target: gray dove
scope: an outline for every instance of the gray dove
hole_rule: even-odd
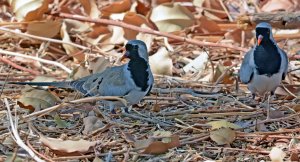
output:
[[[273,96],[276,88],[280,85],[281,81],[285,79],[287,73],[288,67],[288,59],[287,55],[283,50],[279,48],[273,37],[272,33],[272,29],[271,25],[265,22],[261,22],[256,27],[256,35],[257,43],[251,50],[247,52],[241,65],[239,75],[241,82],[248,85],[248,89],[250,90],[252,94],[254,99],[256,94],[263,96],[268,92]],[[269,117],[269,109],[268,111],[268,119]]]
[[[90,75],[73,81],[51,82],[8,82],[8,84],[28,85],[45,86],[53,86],[63,88],[68,88],[76,90],[80,92],[86,96],[121,96],[127,101],[129,105],[137,104],[144,96],[150,92],[154,81],[153,75],[150,69],[148,61],[148,55],[147,48],[144,42],[139,40],[129,40],[125,47],[126,51],[122,58],[129,58],[129,63],[122,65],[108,68],[102,72]],[[120,106],[124,105],[117,101],[104,101],[109,107],[113,113],[115,106]]]

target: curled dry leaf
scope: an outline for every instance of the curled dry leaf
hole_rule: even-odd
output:
[[[96,141],[92,141],[92,142],[81,139],[77,141],[69,140],[64,140],[52,138],[44,137],[46,136],[41,136],[40,139],[41,143],[48,147],[52,150],[57,154],[66,156],[67,155],[81,155],[90,152],[97,142]]]
[[[100,11],[99,11],[97,6],[95,2],[95,0],[80,0],[80,2],[83,6],[85,13],[89,15],[92,18],[98,18],[100,14]]]
[[[142,152],[144,153],[149,154],[161,154],[167,152],[168,150],[169,149],[180,146],[179,136],[177,135],[171,135],[173,134],[169,131],[155,131],[154,133],[153,131],[153,136],[157,138],[152,138],[141,140],[137,140],[134,142],[134,146],[137,148],[144,148],[146,149]],[[158,139],[161,138],[161,140],[159,141],[154,139]]]
[[[227,128],[238,129],[241,127],[237,125],[226,121],[227,120],[218,120],[220,121],[215,121],[209,122],[206,124],[211,125],[212,129],[211,127],[212,130],[223,128]]]
[[[40,20],[43,16],[44,13],[48,11],[48,7],[50,0],[25,0],[27,1],[21,0],[10,0],[9,3],[11,6],[16,16],[16,19],[19,21],[27,21]]]
[[[103,17],[107,17],[111,15],[113,13],[120,13],[124,12],[129,11],[132,3],[131,4],[131,0],[123,0],[115,2],[114,2],[107,6],[102,8],[101,10],[102,14]]]
[[[137,3],[136,10],[137,13],[145,16],[148,14],[151,9],[151,8],[150,4],[144,4],[148,2],[146,1],[140,2],[142,1],[138,0],[135,2]]]
[[[57,21],[47,20],[43,22],[33,22],[29,23],[27,27],[27,31],[26,33],[38,36],[50,38],[55,37],[60,31],[61,25],[61,21]],[[46,29],[52,29],[50,30],[44,30]]]
[[[127,12],[124,17],[123,19],[123,23],[124,21],[125,23],[133,25],[138,26],[140,27],[142,24],[146,24],[149,27],[153,29],[154,27],[149,23],[148,22],[146,18],[142,15],[137,14],[133,12]],[[135,39],[137,35],[139,32],[137,31],[125,28],[124,29],[124,34],[125,32],[124,37],[128,40]]]
[[[165,4],[159,5],[154,8],[153,9],[151,13],[150,20],[155,23],[156,26],[158,27],[159,31],[170,32],[179,31],[187,27],[190,27],[194,22],[194,17],[192,13],[185,7],[182,6],[178,3],[167,3],[169,4]]]
[[[75,47],[71,45],[67,44],[63,44],[63,46],[67,54],[73,57],[76,61],[81,62],[83,62],[85,59],[85,54],[81,51]],[[72,42],[69,35],[67,31],[67,24],[64,22],[63,22],[60,32],[62,39],[62,41],[67,42],[73,43]]]
[[[219,145],[223,145],[232,143],[235,139],[236,138],[236,134],[235,131],[230,128],[219,128],[221,129],[217,129],[210,132],[210,138],[214,141]]]
[[[34,89],[29,86],[27,86],[22,92],[22,94],[19,100],[18,101],[18,105],[22,108],[28,109],[32,111],[37,111],[41,109],[47,108],[55,105],[59,101],[58,97],[55,96],[48,91],[44,90]]]
[[[267,0],[267,2],[261,6],[261,11],[265,12],[280,11],[290,11],[290,12],[294,11],[295,7],[296,7],[297,3],[295,4],[290,0]]]
[[[151,70],[154,74],[167,75],[172,75],[172,73],[173,63],[171,58],[169,54],[169,52],[165,47],[161,47],[155,54],[149,57],[149,61]]]
[[[202,73],[204,71],[206,64],[208,61],[208,53],[204,52],[199,52],[199,56],[197,57],[189,63],[183,67],[183,71],[187,73],[189,72],[196,73],[196,72],[198,73]]]
[[[269,156],[272,162],[283,162],[283,160],[286,155],[286,153],[282,151],[283,150],[277,147],[273,147],[269,154]]]

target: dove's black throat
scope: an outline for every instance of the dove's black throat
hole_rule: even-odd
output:
[[[268,39],[264,38],[263,39],[260,45],[255,47],[254,54],[254,62],[259,75],[265,75],[270,77],[271,76],[279,72],[281,64],[281,57],[279,51],[279,50],[275,44],[271,39],[267,38]]]
[[[136,86],[140,87],[142,91],[146,91],[149,85],[148,86],[149,72],[148,70],[149,66],[146,60],[142,58],[137,55],[135,55],[139,57],[136,57],[131,59],[128,64],[128,70],[130,71],[131,75],[131,76],[133,80],[136,85]]]

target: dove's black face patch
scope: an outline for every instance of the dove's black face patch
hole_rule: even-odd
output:
[[[256,37],[257,39],[259,35],[262,35],[263,36],[262,43],[264,41],[268,41],[270,38],[270,32],[271,32],[269,28],[263,28],[259,27],[257,28],[256,29]]]
[[[257,39],[260,34],[261,36],[262,34],[263,38],[260,45],[255,47],[254,54],[254,62],[256,66],[257,72],[258,70],[259,75],[265,75],[270,76],[274,74],[279,72],[281,63],[281,57],[278,49],[273,39],[270,39],[270,32],[271,32],[269,28],[256,28],[256,37]]]
[[[134,50],[130,51],[130,56],[131,56],[130,60],[128,64],[128,69],[131,73],[131,76],[137,86],[141,88],[142,91],[146,91],[149,85],[148,84],[149,74],[148,69],[149,65],[148,65],[146,60],[142,58],[138,55],[138,51]]]

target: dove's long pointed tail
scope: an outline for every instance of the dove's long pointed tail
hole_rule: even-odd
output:
[[[28,85],[43,86],[52,86],[62,88],[71,88],[73,87],[69,84],[72,82],[8,82],[5,84],[9,84],[24,85]]]

